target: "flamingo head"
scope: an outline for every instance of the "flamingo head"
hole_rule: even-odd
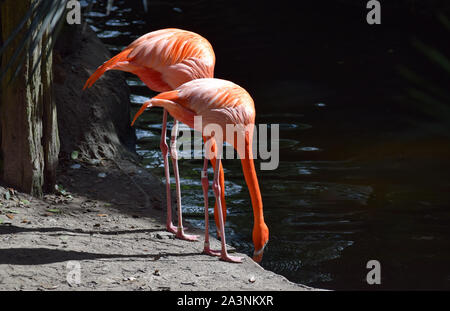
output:
[[[254,229],[253,230],[253,241],[255,248],[253,255],[253,260],[256,262],[261,262],[263,255],[264,250],[268,242],[269,238],[269,230],[266,224],[263,221],[263,223],[259,225],[255,225]]]

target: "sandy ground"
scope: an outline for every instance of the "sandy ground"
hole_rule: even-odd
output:
[[[264,269],[243,254],[244,264],[227,263],[201,253],[203,245],[203,231],[188,225],[190,233],[201,234],[200,242],[190,242],[174,239],[173,235],[165,231],[164,224],[165,211],[164,190],[160,180],[128,161],[114,162],[108,161],[95,166],[80,162],[81,167],[77,169],[70,168],[75,162],[66,163],[60,174],[58,184],[62,187],[58,193],[47,195],[41,200],[7,188],[0,188],[0,290],[310,290],[311,288],[289,282],[286,278]],[[219,248],[219,242],[213,238],[212,248]],[[146,190],[146,196],[135,184]],[[106,177],[99,177],[98,173],[105,173]]]

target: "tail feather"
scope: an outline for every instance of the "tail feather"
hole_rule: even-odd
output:
[[[132,121],[131,126],[133,126],[138,117],[145,111],[145,109],[152,106],[151,101],[148,101],[144,103],[139,110],[135,115]]]
[[[155,99],[161,99],[168,100],[181,103],[179,96],[179,91],[177,90],[171,90],[173,91],[169,91],[161,93],[152,98]]]
[[[131,49],[127,49],[113,57],[97,68],[97,69],[89,78],[86,82],[83,88],[83,90],[92,86],[106,71],[112,69],[116,63],[121,62],[127,60],[128,56],[131,51]]]
[[[149,107],[155,106],[160,107],[167,108],[164,104],[177,101],[178,97],[178,90],[174,90],[172,91],[164,92],[159,94],[143,104],[135,115],[131,124],[131,126],[133,126],[138,117]],[[184,109],[185,115],[192,114],[192,119],[194,114],[193,112],[188,110],[189,109]]]

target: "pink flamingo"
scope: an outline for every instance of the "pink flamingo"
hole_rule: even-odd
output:
[[[249,94],[241,87],[229,81],[210,78],[204,78],[188,82],[171,91],[162,93],[145,102],[135,116],[132,125],[140,114],[148,107],[163,107],[176,119],[194,129],[194,116],[202,116],[202,135],[205,142],[212,141],[209,155],[205,157],[202,173],[202,184],[205,203],[205,234],[204,253],[211,255],[220,255],[221,259],[230,262],[241,262],[242,258],[231,256],[227,253],[223,216],[222,196],[223,190],[219,181],[219,169],[221,161],[221,153],[218,147],[220,142],[226,141],[234,147],[240,156],[244,175],[250,194],[254,216],[254,223],[252,236],[255,249],[253,259],[258,262],[262,259],[263,252],[269,237],[269,230],[264,221],[262,200],[253,160],[252,148],[255,114],[254,102]],[[209,184],[207,176],[208,157],[215,157],[213,188],[219,211],[219,225],[221,240],[221,251],[211,250],[209,246],[208,212],[208,188]],[[226,135],[227,125],[241,125],[233,135]],[[211,125],[216,125],[216,130],[210,134],[204,129]],[[243,148],[237,145],[241,138],[245,143]]]
[[[107,70],[121,70],[135,74],[151,89],[158,92],[163,92],[172,90],[186,82],[200,78],[212,78],[214,73],[215,55],[211,45],[204,37],[192,32],[178,29],[170,28],[151,32],[138,38],[122,51],[99,67],[88,79],[83,89],[90,88]],[[166,142],[167,112],[164,108],[161,140],[160,147],[163,155],[166,183],[167,213],[166,226],[167,230],[175,234],[178,238],[195,241],[197,236],[185,234],[182,226],[181,195],[177,157],[172,151],[175,150],[178,127],[178,122],[175,118],[171,139],[171,155],[176,184],[178,219],[178,227],[173,226],[172,217],[170,187],[170,176],[168,158],[169,149]],[[224,177],[223,168],[220,166],[220,184],[224,189]],[[215,215],[216,225],[219,226],[219,220],[217,216],[217,201],[215,207]],[[222,197],[222,204],[225,205],[225,197],[223,192]],[[226,218],[226,208],[223,208],[223,217]],[[212,164],[215,168],[215,160],[211,159]]]

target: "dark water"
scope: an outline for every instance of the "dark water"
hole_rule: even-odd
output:
[[[426,38],[448,53],[448,34],[443,44],[441,29],[428,14],[417,16],[408,11],[395,8],[383,15],[383,26],[368,26],[365,22],[365,5],[324,4],[296,6],[282,2],[269,7],[250,2],[217,1],[167,2],[149,2],[149,13],[143,12],[141,1],[129,2],[115,0],[110,16],[106,16],[104,2],[98,1],[88,17],[91,26],[115,54],[137,37],[150,31],[168,27],[178,27],[198,32],[210,40],[216,52],[216,76],[233,81],[246,88],[255,100],[258,123],[280,124],[280,163],[277,170],[258,172],[263,197],[265,218],[270,230],[270,242],[262,263],[264,267],[283,275],[292,281],[323,288],[338,289],[450,289],[450,173],[449,119],[434,116],[407,96],[410,85],[398,72],[401,66],[420,70],[435,83],[447,83],[448,76],[433,65],[411,46],[411,37]],[[251,254],[252,209],[239,161],[225,160],[227,212],[227,241],[244,252]],[[159,146],[162,110],[154,109],[145,113],[137,125],[138,151],[148,169],[163,179],[163,165]],[[183,208],[189,220],[203,228],[203,199],[200,180],[201,160],[180,160]],[[143,101],[154,95],[131,74],[128,80],[132,93],[131,99],[135,112]],[[382,285],[369,286],[366,281],[366,263],[373,258],[381,263]],[[425,27],[410,16],[428,22]]]

